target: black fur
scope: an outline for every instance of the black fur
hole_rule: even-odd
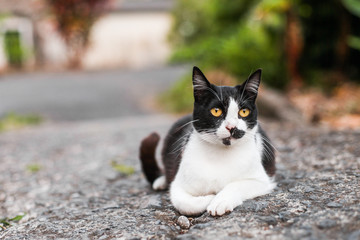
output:
[[[171,183],[174,179],[179,167],[181,160],[183,151],[193,129],[191,122],[192,120],[192,115],[187,115],[176,122],[169,131],[166,137],[164,142],[164,146],[162,150],[162,159],[164,164],[165,170],[165,174],[167,183]]]
[[[268,137],[264,130],[262,129],[260,125],[259,125],[258,129],[263,139],[263,141],[262,141],[264,149],[262,155],[262,164],[268,176],[274,176],[276,171],[275,160],[275,150]]]
[[[142,140],[140,148],[140,156],[142,168],[143,172],[144,172],[147,179],[150,183],[153,183],[161,174],[161,172],[157,165],[155,156],[156,148],[158,144],[160,137],[157,133],[153,133],[149,135],[149,136]]]

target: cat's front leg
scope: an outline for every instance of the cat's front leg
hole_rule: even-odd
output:
[[[206,211],[207,207],[213,199],[214,199],[215,195],[195,196],[192,195],[185,191],[181,185],[176,182],[176,180],[171,184],[170,191],[170,199],[175,208],[182,214],[190,216],[198,215]]]
[[[274,185],[270,182],[264,182],[256,180],[248,179],[250,180],[244,180],[230,183],[224,187],[224,189],[219,192],[211,202],[207,208],[208,213],[214,216],[220,216],[230,212],[236,207],[242,204],[243,200],[249,199],[269,193],[273,189]]]

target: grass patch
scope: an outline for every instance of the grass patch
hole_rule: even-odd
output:
[[[4,116],[0,118],[0,132],[22,128],[26,126],[37,125],[41,123],[42,122],[42,118],[40,116],[32,114],[26,115],[21,115],[14,113],[9,113]]]
[[[29,164],[26,166],[26,170],[30,172],[31,173],[35,173],[42,169],[42,166],[39,164]]]
[[[112,162],[111,160],[111,165],[113,169],[120,173],[124,175],[129,176],[133,174],[134,174],[135,170],[132,166],[130,166],[123,164],[117,163],[114,159]]]
[[[15,222],[19,222],[25,215],[25,214],[21,215],[18,215],[12,218],[4,218],[0,219],[0,225],[1,229],[5,230],[6,229],[12,225],[11,223]]]

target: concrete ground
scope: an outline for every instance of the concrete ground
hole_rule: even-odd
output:
[[[152,131],[157,131],[164,135],[174,120],[174,116],[156,113],[142,107],[144,99],[149,99],[161,89],[166,89],[182,69],[161,69],[157,74],[146,71],[138,73],[131,72],[77,73],[57,74],[56,79],[48,79],[48,74],[36,74],[29,76],[10,76],[11,80],[0,81],[0,92],[8,97],[13,96],[2,87],[16,91],[22,102],[17,104],[9,99],[0,104],[3,110],[12,109],[18,111],[36,109],[52,120],[39,126],[0,134],[0,219],[11,218],[21,214],[26,214],[19,222],[9,221],[12,225],[0,230],[0,239],[347,239],[352,240],[360,238],[360,204],[359,181],[360,149],[359,145],[360,131],[341,131],[297,125],[293,123],[262,119],[263,125],[277,148],[277,187],[273,193],[247,201],[228,215],[214,218],[206,213],[200,216],[186,219],[191,223],[189,227],[179,221],[180,214],[171,206],[167,192],[152,192],[141,171],[138,156],[138,149],[140,140]],[[38,97],[43,99],[62,99],[65,93],[69,102],[50,105],[34,101]],[[76,101],[75,95],[84,96],[86,92],[96,97],[97,89],[100,97],[88,102]],[[17,88],[26,85],[25,77],[37,86],[32,94]],[[109,104],[109,110],[97,109],[96,102]],[[77,102],[78,110],[65,107],[72,102]],[[53,87],[60,90],[49,94],[40,94]],[[114,89],[115,79],[121,79],[121,87]],[[132,92],[141,87],[141,94]],[[95,81],[105,81],[103,85]],[[37,108],[33,101],[40,104]],[[157,83],[148,80],[157,79]],[[17,85],[16,81],[24,81]],[[86,109],[94,110],[87,113]]]
[[[187,71],[191,71],[189,67],[177,66],[172,67],[165,67],[142,70],[123,70],[76,72],[32,73],[26,74],[16,74],[0,76],[0,94],[1,98],[0,107],[0,116],[4,115],[9,112],[39,114],[49,120],[57,122],[70,121],[78,121],[115,118],[126,116],[131,116],[149,114],[153,113],[149,110],[149,102],[158,94],[166,90]]]

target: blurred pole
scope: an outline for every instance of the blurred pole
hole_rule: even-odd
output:
[[[301,56],[303,48],[303,37],[302,33],[301,24],[298,16],[293,7],[294,6],[290,6],[286,13],[287,21],[286,20],[285,38],[287,63],[288,71],[290,78],[289,90],[299,88],[303,86],[303,80],[300,74],[298,67],[298,62]]]
[[[342,74],[344,71],[345,63],[349,51],[348,38],[350,34],[351,28],[350,23],[349,14],[341,3],[342,2],[338,1],[338,6],[339,12],[338,16],[339,20],[339,31],[338,36],[339,36],[336,48],[336,71]]]

